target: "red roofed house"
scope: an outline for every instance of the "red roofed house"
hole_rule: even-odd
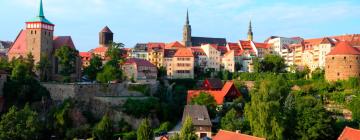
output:
[[[241,94],[240,91],[236,88],[233,81],[227,81],[224,85],[221,90],[188,90],[187,98],[187,102],[190,103],[192,98],[193,98],[200,94],[201,93],[206,93],[212,95],[216,101],[216,102],[218,105],[222,105],[227,102],[230,102],[242,95]]]
[[[164,64],[164,55],[165,43],[149,43],[147,44],[148,50],[147,48],[148,54],[148,61],[152,63],[153,64],[158,67],[162,67]]]
[[[336,44],[335,49],[334,47],[328,55],[327,53],[325,64],[326,64],[325,69],[325,76],[326,80],[331,81],[342,80],[346,80],[351,77],[360,77],[360,51],[356,48],[352,46],[347,42],[340,42]]]
[[[35,64],[42,60],[42,59],[46,59],[50,60],[52,71],[48,74],[50,79],[55,80],[60,80],[59,73],[60,69],[57,58],[54,55],[57,49],[63,46],[68,47],[72,49],[76,49],[74,44],[70,36],[54,36],[53,34],[55,25],[45,18],[43,8],[42,1],[40,1],[39,13],[34,19],[27,21],[25,29],[21,30],[14,43],[8,52],[8,58],[10,59],[22,57],[25,58],[28,54],[32,54],[35,60]],[[81,67],[81,61],[79,56],[77,54],[77,62],[74,64],[76,68],[76,72],[70,76],[73,81],[79,79],[81,75],[80,69]]]
[[[219,132],[211,139],[214,140],[265,140],[265,138],[261,138],[257,137],[244,134],[238,133],[239,132],[234,132],[223,130],[219,130]]]
[[[221,80],[216,78],[212,78],[204,80],[203,85],[203,87],[202,88],[206,90],[221,90],[223,86],[223,84]]]
[[[346,126],[343,131],[338,138],[338,140],[359,140],[360,138],[360,130],[352,128]]]
[[[92,54],[89,52],[81,52],[79,53],[82,61],[82,68],[85,68],[89,66],[90,64],[90,62]]]
[[[194,77],[194,56],[190,48],[179,48],[174,55],[172,60],[170,64],[168,64],[167,70],[167,74],[168,78],[173,79],[189,79],[187,78],[193,79]]]
[[[123,69],[125,74],[128,80],[129,79],[134,78],[135,81],[140,82],[145,82],[143,81],[150,82],[148,81],[152,82],[156,81],[157,77],[157,70],[156,66],[149,62],[149,61],[137,58],[129,58],[131,59],[127,59],[125,63],[122,65],[122,69]]]

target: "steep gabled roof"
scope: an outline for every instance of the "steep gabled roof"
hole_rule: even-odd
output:
[[[356,48],[351,46],[348,42],[338,42],[340,43],[336,44],[335,48],[333,48],[329,54],[326,55],[360,55],[360,51]]]
[[[202,44],[215,44],[221,46],[225,46],[226,44],[226,39],[224,38],[218,38],[202,37],[193,37],[191,38],[192,46],[200,46]]]
[[[224,84],[223,88],[219,91],[220,90],[188,90],[187,98],[187,102],[189,103],[193,97],[197,96],[202,92],[209,94],[214,97],[215,100],[218,105],[222,105],[224,103],[224,99],[228,94],[230,89],[233,87],[235,88],[237,96],[241,96],[241,93],[239,91],[234,85],[233,81],[228,81]]]
[[[338,140],[359,140],[360,136],[360,130],[351,128],[346,126],[338,138]]]
[[[216,140],[265,140],[265,138],[261,138],[257,137],[244,134],[234,132],[223,130],[219,130],[219,132],[211,139]]]
[[[200,47],[190,47],[191,50],[195,58],[198,58],[200,56],[206,56],[206,54],[202,48]]]
[[[251,41],[245,40],[241,40],[239,41],[242,49],[252,49],[251,45]]]
[[[71,37],[69,36],[55,36],[53,39],[54,50],[55,50],[63,46],[66,46],[72,49],[75,49],[75,46],[73,42]]]
[[[14,42],[14,43],[10,48],[8,52],[8,54],[19,54],[26,55],[27,51],[26,38],[26,30],[21,30],[18,35]]]
[[[187,116],[191,117],[193,125],[196,126],[212,126],[212,124],[209,116],[208,111],[206,107],[202,105],[186,105],[184,109],[182,120],[183,124]]]
[[[210,79],[206,79],[204,82],[205,85],[205,82],[210,83],[208,84],[212,87],[210,88],[217,89],[221,89],[223,86],[223,84],[221,80],[217,78],[208,78]]]
[[[181,48],[177,50],[174,56],[175,57],[194,57],[194,54],[193,56],[192,52],[190,48]]]
[[[167,58],[172,58],[175,54],[177,50],[175,49],[165,49],[164,52],[164,57]]]

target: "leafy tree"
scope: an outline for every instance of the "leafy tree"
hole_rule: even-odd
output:
[[[167,73],[166,67],[165,67],[161,66],[163,67],[158,68],[158,72],[157,77],[159,78],[164,77],[168,74]]]
[[[227,112],[225,116],[222,118],[221,119],[221,125],[220,123],[221,129],[226,130],[232,131],[241,130],[241,122],[240,118],[237,114],[236,110],[235,109],[231,109],[231,110]]]
[[[153,131],[151,127],[150,120],[146,118],[147,119],[143,119],[137,131],[137,140],[150,140],[154,139]]]
[[[174,135],[170,137],[170,140],[181,140],[180,135],[177,133],[174,134]]]
[[[155,129],[154,132],[156,134],[158,134],[162,132],[166,132],[170,130],[171,129],[171,125],[170,122],[166,122],[162,123],[159,127],[160,128]]]
[[[106,56],[110,58],[110,60],[106,63],[109,65],[110,65],[114,67],[119,67],[119,64],[123,62],[124,62],[124,58],[122,57],[125,52],[121,49],[125,46],[124,45],[123,43],[119,43],[113,42],[108,48],[107,53],[106,51]]]
[[[183,140],[197,140],[198,138],[196,134],[195,133],[195,129],[193,125],[192,120],[189,116],[187,116],[184,121],[182,127],[180,131],[180,139]]]
[[[349,109],[351,110],[352,114],[352,119],[357,122],[360,122],[360,108],[359,110],[360,102],[360,96],[356,96],[358,97],[354,97],[351,101],[349,105]]]
[[[52,124],[53,129],[56,133],[57,135],[61,137],[65,136],[67,130],[71,128],[72,124],[71,118],[69,117],[69,113],[72,108],[73,108],[73,102],[72,104],[71,100],[66,100],[57,108],[55,108],[51,114],[53,116],[51,116],[53,121]]]
[[[102,72],[98,73],[96,77],[97,81],[101,82],[102,83],[108,83],[108,82],[121,79],[122,73],[122,71],[118,69],[118,68],[111,65],[105,65]]]
[[[4,58],[0,58],[0,70],[2,70],[7,71],[11,69],[11,65],[8,61],[8,59]]]
[[[22,61],[17,61],[15,64],[15,66],[11,73],[11,77],[10,75],[11,80],[23,81],[21,80],[27,81],[31,79],[32,77],[31,73],[30,72],[31,67],[28,66],[30,65],[26,65],[28,64]]]
[[[27,105],[21,110],[16,110],[18,109],[14,106],[10,108],[9,112],[3,115],[0,122],[0,139],[5,140],[15,140],[13,139],[20,140],[35,139],[39,139],[40,135],[41,127],[40,123],[38,119],[38,114],[30,109],[29,105]]]
[[[109,140],[113,138],[113,126],[112,122],[107,114],[103,116],[101,120],[95,127],[93,130],[93,136],[100,140]]]
[[[97,55],[95,55],[93,54],[90,60],[90,65],[84,69],[84,74],[87,75],[90,80],[96,80],[96,77],[98,73],[102,70],[102,62],[101,58]]]
[[[253,64],[254,62],[254,71],[257,72],[268,72],[279,73],[284,72],[287,66],[286,67],[285,60],[281,57],[282,56],[269,54],[265,56],[264,59],[260,60],[261,59],[254,59]]]
[[[284,129],[282,111],[282,106],[284,101],[287,94],[290,89],[288,85],[287,86],[287,81],[280,76],[276,77],[269,77],[256,84],[255,88],[251,94],[252,94],[251,98],[251,102],[245,106],[245,116],[249,121],[251,128],[252,133],[257,136],[264,137],[270,140],[277,139],[283,139],[283,133]]]
[[[39,73],[40,79],[42,81],[48,81],[49,79],[49,75],[51,72],[51,61],[50,63],[49,59],[47,55],[42,55],[40,60],[36,65],[36,69]]]
[[[298,97],[296,100],[296,108],[295,106],[296,114],[296,122],[295,133],[298,137],[298,139],[304,139],[302,140],[311,139],[331,139],[331,137],[333,132],[331,124],[332,121],[329,115],[323,107],[320,101],[311,96],[307,96],[303,97]]]
[[[60,74],[64,77],[64,81],[69,81],[70,79],[70,75],[74,73],[75,73],[76,69],[76,57],[78,56],[78,52],[74,49],[71,48],[67,46],[63,46],[56,50],[55,55],[58,60],[61,69],[60,70]]]
[[[217,105],[216,100],[215,101],[214,97],[207,93],[203,92],[200,93],[200,94],[195,97],[194,96],[191,100],[191,104],[202,105],[206,106],[209,112],[209,114],[211,117],[215,117],[216,113],[216,109]]]
[[[325,78],[324,79],[325,71],[319,68],[315,69],[314,71],[312,71],[311,75],[311,79],[316,80],[322,80],[322,82]]]

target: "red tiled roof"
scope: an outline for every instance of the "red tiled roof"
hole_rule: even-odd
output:
[[[221,52],[221,54],[226,54],[224,53],[228,52],[228,50],[226,46],[219,46],[218,45],[217,50]]]
[[[126,65],[127,64],[136,64],[139,68],[139,66],[152,67],[156,67],[155,65],[148,61],[143,59],[134,58],[130,58],[129,60],[128,58],[124,64]]]
[[[257,137],[244,134],[234,132],[223,130],[219,130],[219,132],[211,139],[216,140],[265,140],[265,138],[261,138]]]
[[[355,46],[359,46],[360,44],[360,34],[348,34],[350,35],[345,35],[333,36],[329,38],[333,38],[339,41],[344,41],[348,42],[352,45]]]
[[[198,95],[202,92],[209,94],[214,97],[214,98],[216,101],[216,103],[220,105],[224,103],[224,99],[227,94],[228,94],[230,89],[234,86],[234,82],[232,81],[227,81],[224,85],[221,90],[188,90],[187,98],[187,102],[189,103],[193,97],[197,96]],[[235,86],[236,93],[237,91],[236,96],[241,96],[241,94]]]
[[[181,48],[179,49],[178,49],[174,56],[175,57],[194,57],[194,54],[193,56],[192,52],[190,48]]]
[[[242,48],[243,49],[252,49],[251,44],[251,42],[249,41],[241,40],[239,41]]]
[[[237,50],[241,49],[238,43],[229,43],[227,44],[230,50]]]
[[[359,140],[360,138],[360,130],[351,128],[346,126],[338,138],[338,140]]]
[[[92,50],[93,53],[103,53],[107,52],[108,48],[108,47],[107,47],[102,46],[98,47]]]
[[[27,51],[26,38],[26,30],[21,30],[14,42],[14,43],[11,47],[8,52],[8,54],[17,54],[26,55]]]
[[[256,48],[260,48],[267,49],[271,46],[271,44],[265,43],[254,43]]]
[[[242,56],[242,55],[244,52],[244,50],[237,50],[235,51],[234,52],[235,56]]]
[[[351,46],[348,42],[338,42],[340,43],[336,44],[335,49],[334,47],[328,55],[360,55],[360,51],[356,48]]]
[[[171,43],[167,44],[166,44],[165,48],[168,49],[175,48],[173,49],[178,48],[185,48],[185,46],[179,42],[177,41]]]
[[[153,42],[149,42],[148,44],[147,42],[148,51],[156,48],[159,49],[163,50],[165,47],[165,43],[159,43]]]
[[[90,60],[92,56],[93,55],[89,52],[80,52],[79,54],[82,60],[85,61]]]
[[[54,50],[55,50],[63,46],[66,46],[72,48],[70,49],[75,49],[75,46],[73,42],[71,37],[69,36],[55,36],[53,39]]]

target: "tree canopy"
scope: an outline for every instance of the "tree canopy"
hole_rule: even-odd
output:
[[[90,65],[84,69],[84,74],[87,75],[90,80],[96,80],[96,78],[97,74],[101,71],[103,66],[101,58],[97,55],[95,55],[93,54],[90,60]]]
[[[181,140],[197,140],[198,138],[196,134],[195,133],[195,129],[193,125],[192,120],[189,116],[187,116],[184,121],[182,127],[180,131],[180,136],[179,136]]]
[[[64,81],[69,81],[70,79],[70,75],[76,72],[76,61],[78,54],[77,50],[71,48],[67,46],[61,46],[60,48],[55,51],[55,55],[59,63],[61,69],[60,70],[60,74],[64,77]]]
[[[146,118],[147,119],[143,119],[137,131],[137,140],[153,140],[154,138],[154,136],[153,131],[151,127],[150,120]]]
[[[281,56],[277,55],[267,54],[269,55],[265,55],[264,59],[262,59],[256,58],[253,63],[254,65],[254,71],[257,72],[269,72],[278,73],[285,72],[287,65],[286,67],[285,61]]]
[[[93,136],[98,139],[101,140],[108,140],[113,139],[113,124],[108,115],[104,115],[101,120],[95,127],[93,130]]]

